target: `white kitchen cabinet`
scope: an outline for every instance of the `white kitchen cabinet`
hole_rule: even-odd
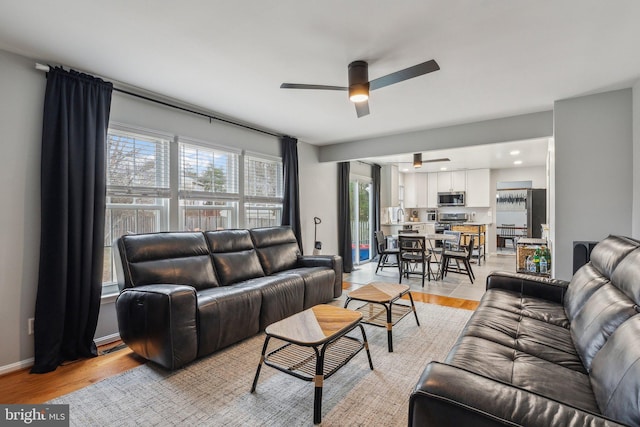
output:
[[[467,181],[466,188],[466,206],[471,207],[489,207],[491,202],[490,197],[490,170],[487,169],[466,170]]]
[[[400,174],[404,176],[404,207],[408,209],[417,207],[417,201],[416,196],[417,192],[416,189],[416,185],[415,174],[409,173],[404,174]]]
[[[427,173],[414,173],[415,181],[416,199],[417,207],[422,208],[427,207],[427,193],[428,189],[427,182]]]
[[[436,208],[438,207],[437,203],[438,183],[438,173],[427,173],[427,208]]]
[[[466,186],[467,180],[466,171],[454,171],[450,172],[438,172],[438,183],[437,187],[439,192],[455,192],[466,191]]]

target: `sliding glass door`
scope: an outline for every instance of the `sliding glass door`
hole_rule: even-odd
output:
[[[371,246],[371,221],[372,217],[371,213],[372,201],[372,183],[370,178],[352,176],[350,179],[350,199],[352,246],[352,254],[353,264],[357,265],[370,260],[372,255]]]

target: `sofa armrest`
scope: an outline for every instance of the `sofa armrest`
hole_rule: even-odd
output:
[[[564,296],[569,283],[563,280],[548,278],[520,273],[505,272],[502,271],[498,272],[493,272],[487,277],[486,284],[486,289],[499,288],[521,293],[523,295],[535,297],[544,299],[562,304],[564,300]]]
[[[301,267],[326,267],[331,268],[335,271],[334,292],[334,298],[340,297],[342,293],[342,288],[343,266],[342,257],[337,255],[312,255],[308,256],[302,256],[298,257],[298,265]]]
[[[521,425],[546,427],[551,425],[580,426],[618,426],[622,425],[603,416],[579,409],[511,385],[504,383],[443,363],[431,362],[427,366],[410,398],[409,411],[409,426],[429,426],[433,425],[457,427],[466,425],[483,426]]]
[[[196,358],[198,345],[197,330],[197,301],[195,289],[186,285],[156,284],[125,289],[118,297],[116,301],[116,308],[118,324],[121,339],[136,353],[169,369],[176,369]]]

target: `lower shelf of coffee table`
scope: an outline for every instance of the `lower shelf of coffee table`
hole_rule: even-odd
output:
[[[265,358],[265,364],[286,373],[307,381],[313,381],[316,374],[316,363],[317,357],[313,347],[302,346],[290,343],[284,345],[268,353]],[[364,348],[363,342],[356,338],[348,336],[344,336],[326,346],[324,358],[324,379],[329,377],[343,366],[361,350]]]
[[[387,316],[386,309],[381,304],[367,303],[355,309],[363,314],[363,318],[360,323],[364,323],[382,327],[387,327]],[[412,307],[402,304],[393,304],[392,306],[391,315],[392,325],[394,325],[412,311]]]

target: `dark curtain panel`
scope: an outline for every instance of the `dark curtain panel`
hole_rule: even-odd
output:
[[[286,136],[281,138],[283,170],[284,190],[283,211],[281,225],[290,225],[298,241],[301,253],[303,253],[303,248],[301,234],[299,190],[297,139]]]
[[[371,167],[373,196],[372,219],[371,242],[374,242],[371,246],[372,250],[371,259],[378,255],[378,249],[375,237],[374,232],[380,230],[380,216],[381,212],[380,199],[381,175],[381,166],[374,163]]]
[[[340,162],[338,165],[338,236],[339,254],[343,259],[343,271],[348,274],[353,270],[352,247],[352,242],[350,222],[351,221],[350,208],[350,192],[349,188],[350,162]]]
[[[102,286],[105,198],[105,145],[111,101],[112,84],[81,73],[52,67],[47,76],[44,109],[41,160],[41,234],[39,276],[35,313],[35,361],[31,373],[42,373],[54,370],[64,361],[96,356],[97,350],[93,340],[97,324]]]

